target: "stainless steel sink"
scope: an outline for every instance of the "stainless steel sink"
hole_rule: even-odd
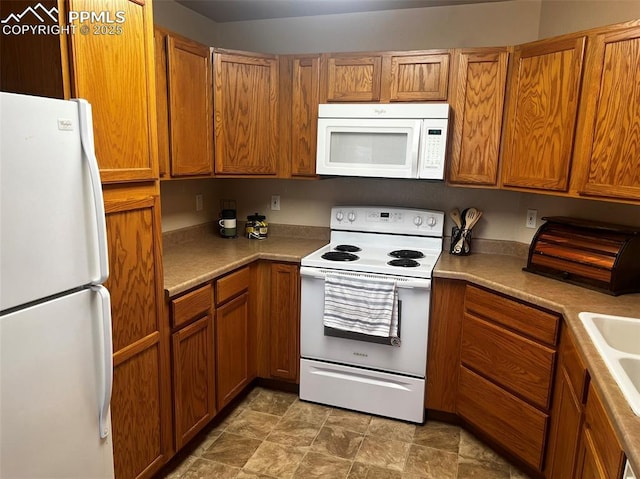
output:
[[[640,318],[631,318],[588,312],[581,312],[579,316],[591,338],[635,414],[640,416]]]

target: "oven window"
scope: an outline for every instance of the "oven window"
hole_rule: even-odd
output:
[[[330,163],[339,164],[389,165],[405,166],[407,157],[407,148],[409,143],[408,132],[351,132],[331,131]]]

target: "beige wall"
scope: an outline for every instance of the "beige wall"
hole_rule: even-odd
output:
[[[221,47],[276,53],[337,52],[346,51],[441,48],[506,45],[537,39],[541,5],[539,0],[512,0],[508,1],[448,7],[435,7],[359,13],[224,23],[219,24],[219,42]]]
[[[640,18],[640,0],[542,0],[539,37],[542,38],[591,28],[599,26],[633,20]]]
[[[217,23],[195,12],[172,0],[155,0],[153,4],[154,23],[205,44],[213,46],[217,44]]]
[[[538,210],[538,225],[541,217],[566,215],[622,223],[638,223],[639,207],[588,200],[564,199],[550,196],[491,190],[447,187],[443,183],[412,180],[338,178],[318,181],[249,179],[243,180],[222,179],[195,181],[171,181],[162,184],[163,231],[167,231],[216,219],[221,197],[237,200],[239,218],[258,212],[266,215],[269,222],[318,226],[328,226],[330,207],[340,204],[390,205],[448,210],[473,206],[484,210],[484,216],[474,230],[474,237],[530,242],[535,230],[524,227],[527,208]],[[313,19],[299,18],[218,24],[212,23],[218,34],[218,46],[264,52],[346,51],[513,44],[538,38],[538,31],[550,32],[547,36],[638,17],[637,6],[640,1],[592,1],[515,0],[468,6],[327,16]],[[195,195],[205,192],[205,212],[195,214]],[[269,210],[270,197],[274,194],[281,195],[281,211]],[[611,3],[617,4],[616,19],[601,16],[602,11]],[[367,33],[365,20],[374,22],[376,34]],[[414,28],[402,28],[401,17]],[[452,225],[448,219],[446,227],[449,231]],[[590,18],[593,25],[584,24]]]

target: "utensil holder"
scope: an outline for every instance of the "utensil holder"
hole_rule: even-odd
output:
[[[455,255],[469,255],[471,252],[471,246],[472,232],[471,230],[461,229],[456,226],[452,227],[451,242],[449,253]],[[455,247],[459,245],[459,250]]]

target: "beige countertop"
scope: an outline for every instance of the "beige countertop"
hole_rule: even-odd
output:
[[[453,256],[444,251],[435,268],[434,277],[465,280],[557,312],[562,314],[576,341],[597,388],[613,421],[624,449],[635,471],[640,470],[640,418],[634,414],[591,340],[578,315],[581,311],[586,311],[623,316],[640,317],[640,294],[629,294],[616,297],[534,274],[522,271],[522,267],[526,266],[526,258],[513,256],[490,254],[473,254],[469,256]]]
[[[578,312],[587,311],[624,316],[640,317],[640,294],[629,294],[616,297],[522,271],[527,262],[525,257],[494,254],[474,254],[462,257],[449,255],[445,250],[441,256],[434,271],[435,277],[465,280],[562,314],[579,346],[586,364],[612,418],[626,453],[635,470],[640,470],[640,417],[634,415],[587,333],[578,317]],[[172,297],[258,259],[298,263],[302,257],[326,244],[328,240],[280,236],[271,236],[264,240],[250,240],[243,237],[228,240],[209,234],[176,243],[170,241],[164,245],[163,258],[165,295]]]
[[[165,295],[172,297],[205,282],[259,259],[299,263],[302,257],[327,244],[327,240],[270,236],[263,240],[252,240],[242,237],[226,239],[211,234],[200,236],[184,242],[164,245],[163,250],[164,285]]]

